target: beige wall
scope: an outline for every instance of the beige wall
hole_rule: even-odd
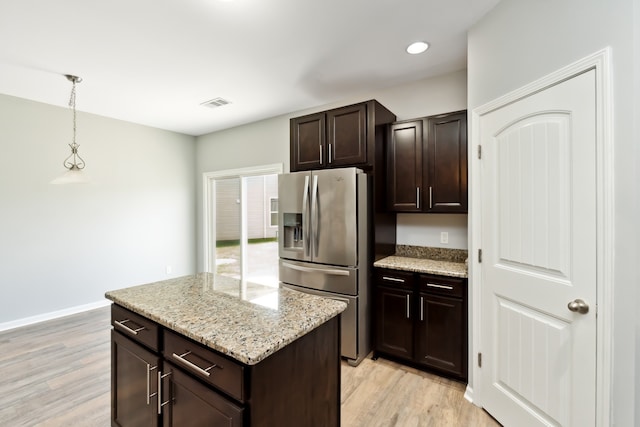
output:
[[[0,329],[5,329],[40,316],[106,301],[103,296],[107,290],[193,273],[195,269],[195,178],[194,174],[195,138],[188,136],[79,112],[77,137],[81,155],[86,162],[86,172],[94,182],[86,185],[52,186],[49,181],[63,172],[62,162],[70,154],[71,119],[70,110],[0,94],[0,289]],[[168,264],[172,267],[171,276],[165,274]]]

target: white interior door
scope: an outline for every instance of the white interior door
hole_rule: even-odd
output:
[[[481,348],[483,359],[481,370],[483,404],[486,410],[505,426],[535,426],[542,425],[583,426],[594,425],[596,420],[596,96],[595,71],[591,70],[491,112],[480,118],[482,199],[481,330]],[[589,308],[586,314],[570,310],[569,303],[582,299]]]

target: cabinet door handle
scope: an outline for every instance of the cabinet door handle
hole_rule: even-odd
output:
[[[157,392],[152,394],[150,392],[150,383],[151,379],[150,377],[151,371],[157,369],[157,366],[155,366],[151,367],[150,364],[146,364],[147,366],[147,383],[146,402],[148,406],[150,403],[150,398],[151,398],[157,395]]]
[[[410,295],[406,295],[406,318],[409,319],[410,317]]]
[[[209,378],[210,374],[209,371],[217,366],[215,363],[206,368],[202,368],[198,366],[183,357],[191,353],[191,351],[188,351],[180,355],[173,353],[172,356],[175,360],[203,375]]]
[[[320,161],[320,165],[324,164],[323,163],[323,153],[322,146],[320,143],[319,147]]]
[[[435,284],[431,283],[427,283],[427,287],[438,288],[440,289],[453,290],[453,286]]]
[[[429,189],[429,208],[431,209],[433,207],[432,204],[432,186],[430,186]]]
[[[130,322],[130,319],[125,319],[121,321],[118,321],[114,320],[114,324],[127,332],[131,334],[136,335],[141,331],[145,329],[145,327],[144,326],[134,329],[132,329],[125,325],[125,323]]]
[[[400,278],[396,278],[385,276],[383,276],[383,280],[385,280],[397,282],[404,283],[405,281],[405,280]]]
[[[423,321],[424,319],[424,297],[421,296],[420,299],[420,321]]]
[[[417,209],[420,209],[420,188],[418,187],[416,187],[416,203]]]
[[[332,144],[328,144],[328,163],[332,163]]]
[[[162,411],[162,407],[166,405],[171,402],[171,396],[168,401],[162,402],[162,380],[167,377],[171,375],[171,371],[163,375],[159,370],[158,372],[158,396],[157,403],[158,401],[157,410],[158,415],[161,415]]]

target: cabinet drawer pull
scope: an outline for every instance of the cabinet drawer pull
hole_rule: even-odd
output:
[[[395,278],[386,276],[382,276],[383,280],[393,281],[396,282],[404,283],[405,281],[406,280],[399,278]]]
[[[206,368],[202,368],[198,366],[184,358],[184,356],[191,354],[191,350],[179,355],[173,352],[172,357],[184,365],[209,378],[210,374],[209,371],[217,366],[215,363]]]
[[[410,317],[410,296],[408,295],[406,295],[406,318],[409,319]]]
[[[438,288],[442,289],[453,290],[453,286],[435,284],[429,283],[427,283],[427,287]]]
[[[141,331],[145,329],[145,327],[144,326],[134,329],[132,329],[125,325],[125,323],[130,322],[130,319],[126,319],[121,321],[115,321],[114,319],[114,324],[126,331],[134,335],[136,335]]]

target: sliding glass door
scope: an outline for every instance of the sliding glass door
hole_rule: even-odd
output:
[[[230,284],[247,282],[272,287],[278,287],[278,266],[277,225],[278,214],[277,173],[282,172],[280,168],[225,171],[205,175],[205,195],[208,191],[208,207],[205,220],[205,229],[208,235],[205,247],[206,266],[208,271],[215,273],[219,285],[227,280]]]
[[[238,177],[216,179],[214,184],[215,216],[215,251],[214,255],[215,261],[215,273],[221,275],[238,279],[242,279],[242,218],[241,189],[242,179]]]

